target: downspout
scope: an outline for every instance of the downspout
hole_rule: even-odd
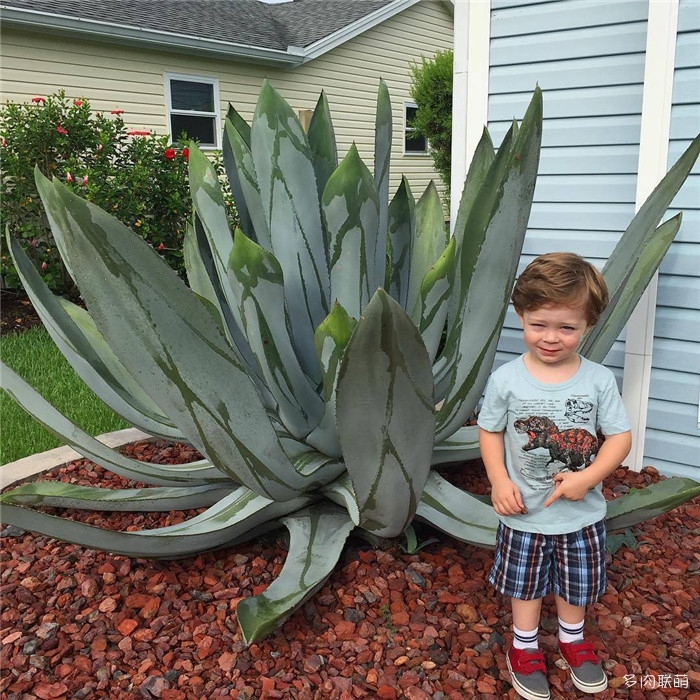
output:
[[[635,207],[639,209],[647,197],[667,172],[668,146],[669,142],[678,15],[678,0],[649,0],[640,142]],[[633,440],[631,452],[626,462],[632,470],[639,471],[644,467],[644,450],[650,388],[658,278],[657,272],[627,323],[622,397],[631,423]]]
[[[454,0],[454,44],[452,137],[450,224],[453,229],[464,183],[470,162],[488,119],[489,68],[491,0]]]

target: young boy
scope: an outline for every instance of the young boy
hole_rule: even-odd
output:
[[[604,518],[607,510],[600,483],[619,466],[631,447],[630,427],[611,371],[578,355],[577,348],[588,329],[595,324],[608,302],[608,291],[601,273],[579,256],[567,253],[552,253],[536,258],[518,279],[511,298],[524,330],[525,354],[497,369],[490,378],[479,417],[481,453],[492,488],[492,503],[500,520],[494,564],[489,579],[498,591],[511,598],[514,640],[506,656],[514,687],[525,700],[544,700],[550,697],[543,654],[538,647],[538,629],[543,596],[553,590],[559,622],[559,650],[570,667],[573,684],[586,693],[597,693],[607,688],[607,681],[591,642],[583,639],[585,608],[603,594],[606,587]],[[601,445],[596,435],[599,429],[606,438]]]

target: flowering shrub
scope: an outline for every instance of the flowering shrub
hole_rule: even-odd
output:
[[[37,195],[33,170],[36,164],[45,176],[58,178],[79,194],[108,211],[139,234],[165,258],[168,263],[184,277],[182,250],[183,237],[191,214],[191,201],[187,174],[189,151],[186,140],[172,144],[167,136],[158,136],[149,131],[126,128],[122,115],[125,111],[115,108],[109,115],[91,112],[89,101],[83,97],[71,100],[61,91],[48,97],[36,96],[29,103],[17,104],[9,103],[0,110],[0,154],[2,168],[0,223],[3,232],[8,225],[12,235],[18,238],[51,289],[58,293],[74,295],[75,290],[55,247],[49,226]],[[0,269],[6,287],[19,288],[19,281],[7,251],[3,235]],[[235,208],[229,196],[227,212],[232,225],[236,224]],[[223,166],[217,157],[217,172],[223,176]]]

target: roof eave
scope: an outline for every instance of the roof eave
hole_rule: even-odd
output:
[[[309,45],[304,48],[303,63],[315,59],[342,44],[350,40],[399,13],[420,2],[420,0],[396,0],[361,18],[337,31]]]
[[[299,65],[304,59],[304,51],[296,47],[290,46],[284,51],[220,41],[162,31],[113,24],[9,7],[1,3],[2,25],[22,29],[89,38],[120,45],[128,45],[229,59],[234,58],[241,61],[290,66]]]

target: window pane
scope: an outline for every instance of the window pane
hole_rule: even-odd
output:
[[[216,146],[215,129],[215,119],[210,117],[190,116],[171,114],[171,131],[173,139],[177,140],[184,131],[187,137],[198,141],[203,145]]]
[[[409,106],[405,106],[406,113],[405,111],[406,117],[406,126],[409,127],[413,124],[417,113],[417,107]]]
[[[427,146],[425,137],[419,136],[414,136],[411,132],[407,132],[405,136],[405,153],[425,153],[427,150]]]
[[[214,112],[214,92],[213,85],[209,83],[199,83],[190,81],[174,80],[170,80],[172,109],[181,110],[190,110],[206,112]]]

